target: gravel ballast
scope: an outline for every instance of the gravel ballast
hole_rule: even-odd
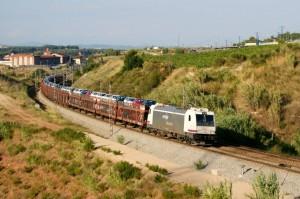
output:
[[[123,135],[125,138],[125,145],[136,150],[144,152],[185,167],[194,167],[194,163],[200,160],[208,165],[202,171],[206,172],[206,173],[224,177],[227,179],[234,181],[236,180],[245,182],[251,185],[256,176],[260,171],[267,175],[272,172],[276,173],[279,181],[281,194],[286,198],[293,198],[300,197],[300,175],[277,169],[272,168],[226,156],[187,146],[158,138],[140,133],[123,127],[114,126],[111,132],[111,127],[108,122],[104,122],[99,119],[92,118],[85,115],[60,106],[48,100],[39,92],[38,97],[46,106],[54,109],[67,119],[74,123],[79,124],[89,129],[96,134],[112,141],[117,142],[119,136]],[[243,170],[245,174],[241,174]]]

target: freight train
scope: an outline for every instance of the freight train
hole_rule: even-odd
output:
[[[122,98],[113,97],[112,95],[63,86],[55,82],[60,82],[64,79],[62,73],[45,77],[41,82],[41,91],[43,95],[52,101],[69,108],[76,109],[101,117],[102,119],[109,118],[115,123],[120,122],[125,125],[132,125],[139,128],[142,132],[145,128],[150,133],[163,137],[168,137],[177,139],[182,142],[186,142],[190,144],[213,144],[216,140],[216,132],[214,112],[204,108],[193,108],[185,109],[177,107],[156,103],[152,100],[144,100],[152,103],[128,103]]]

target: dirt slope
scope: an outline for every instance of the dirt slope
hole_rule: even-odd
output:
[[[3,117],[4,120],[12,121],[16,121],[22,124],[35,124],[41,127],[45,127],[50,129],[53,130],[57,130],[63,127],[61,127],[55,124],[44,121],[40,118],[36,116],[28,111],[24,111],[20,106],[20,105],[17,101],[10,97],[6,95],[0,93],[0,107],[1,111],[0,118]]]

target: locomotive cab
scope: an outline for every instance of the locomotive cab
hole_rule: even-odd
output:
[[[213,142],[215,139],[215,130],[216,132],[214,113],[210,111],[207,110],[209,109],[189,108],[185,114],[184,131],[185,135],[190,138],[197,143],[208,142]]]

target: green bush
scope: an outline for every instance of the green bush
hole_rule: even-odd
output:
[[[95,150],[95,147],[93,141],[89,138],[85,138],[83,142],[84,143],[83,148],[84,150],[89,152]]]
[[[169,173],[167,169],[159,167],[158,165],[149,165],[148,162],[145,166],[150,170],[156,172],[157,172],[163,175],[168,175]]]
[[[170,199],[179,198],[178,193],[177,195],[174,191],[170,190],[164,190],[162,194],[163,198],[166,199]]]
[[[15,123],[10,122],[6,122],[0,121],[0,141],[4,139],[11,139],[13,136],[13,128],[15,125]]]
[[[71,142],[77,140],[81,141],[85,139],[85,134],[81,132],[77,132],[74,130],[69,128],[65,128],[51,133],[52,136],[58,141]]]
[[[188,195],[195,197],[199,197],[201,194],[201,193],[198,187],[185,184],[184,187],[184,192],[187,196]]]
[[[267,178],[261,171],[256,177],[252,184],[252,188],[255,193],[256,194],[247,195],[249,198],[254,199],[279,199],[280,188],[278,178],[277,180],[277,176],[275,173],[271,173]]]
[[[247,102],[252,108],[258,108],[263,107],[267,109],[269,106],[271,102],[270,101],[270,96],[268,90],[265,86],[258,84],[245,84],[247,85],[243,85],[241,89],[242,89],[242,94],[244,98]]]
[[[125,161],[122,161],[114,165],[113,170],[118,173],[117,174],[120,178],[121,180],[126,181],[133,178],[140,179],[141,175],[141,171],[140,169]]]
[[[215,65],[219,67],[224,65],[226,62],[227,61],[223,58],[217,58],[215,61]]]
[[[163,176],[159,175],[155,175],[154,178],[154,182],[157,183],[161,183],[167,180],[167,178]]]
[[[123,135],[119,135],[117,138],[117,142],[121,144],[124,144],[125,142],[125,137]]]
[[[204,163],[200,160],[199,160],[195,162],[194,163],[194,164],[197,170],[202,170],[203,169],[208,165]]]
[[[134,199],[136,196],[136,192],[133,190],[126,190],[124,194],[124,198],[127,199]]]
[[[230,182],[229,184],[225,181],[226,182],[221,182],[219,186],[214,187],[214,186],[207,183],[203,191],[202,199],[231,199],[232,197],[232,185]]]
[[[10,155],[16,155],[27,150],[26,149],[22,144],[15,145],[13,144],[8,146],[8,151]]]
[[[26,166],[21,170],[26,173],[31,173],[35,167],[31,166]]]
[[[27,159],[27,163],[29,163],[31,165],[42,165],[46,163],[46,159],[44,155],[40,155],[32,154],[34,155],[29,155],[29,157]]]
[[[231,63],[235,64],[240,63],[246,60],[247,59],[245,55],[240,53],[235,53],[231,55],[229,60],[230,60]]]
[[[216,116],[217,131],[217,136],[221,139],[240,144],[248,146],[252,146],[264,148],[270,146],[265,146],[265,141],[271,138],[271,134],[266,132],[264,129],[260,128],[258,124],[252,119],[250,115],[243,113],[235,113],[235,111],[230,109],[226,109],[226,110],[218,112]]]
[[[71,176],[81,175],[83,172],[82,166],[81,163],[80,163],[76,161],[72,161],[72,163],[66,167],[67,173]]]
[[[129,71],[133,69],[138,67],[142,67],[143,66],[143,62],[144,62],[142,58],[141,57],[137,55],[137,51],[132,49],[133,50],[129,50],[125,56],[124,61],[124,65],[122,69],[122,71]]]
[[[175,51],[176,54],[184,54],[184,49],[182,48],[177,48]]]
[[[122,154],[120,150],[116,151],[117,150],[113,150],[113,154],[116,155],[121,155]]]
[[[21,177],[14,177],[12,180],[13,184],[16,185],[23,183],[22,182],[20,178]]]
[[[41,128],[35,125],[23,125],[21,128],[21,136],[23,140],[27,140],[31,138],[32,135],[38,133],[43,130],[45,130],[45,128]]]
[[[0,171],[2,171],[5,167],[1,164],[0,165]]]
[[[101,147],[101,150],[109,153],[113,151],[108,147]]]
[[[101,167],[101,165],[105,162],[102,160],[97,158],[97,159],[90,163],[88,167],[93,170],[95,170],[100,167]]]

